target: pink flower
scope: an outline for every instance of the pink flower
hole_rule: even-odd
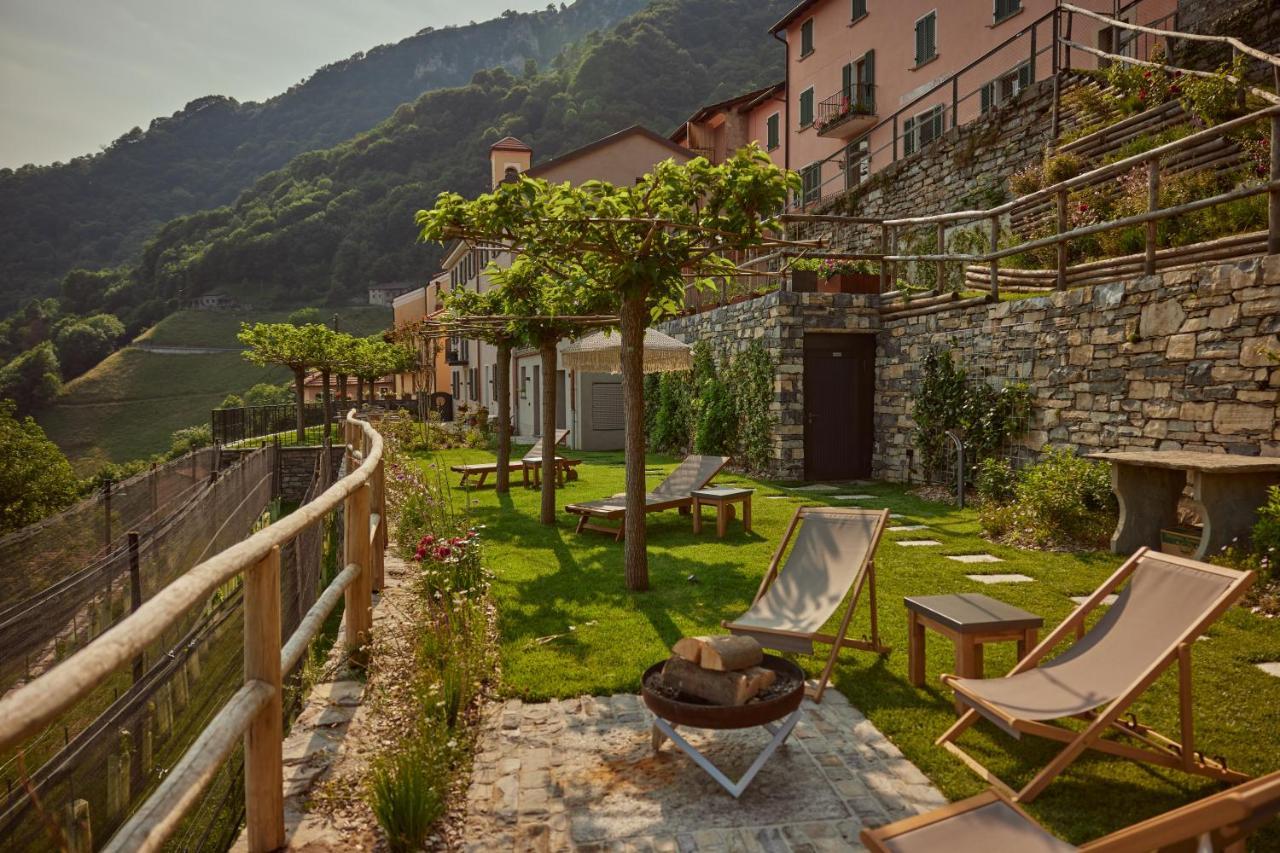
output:
[[[446,545],[442,545],[435,549],[435,553],[436,559],[441,560],[447,559],[451,555],[452,551],[450,547]]]
[[[435,537],[429,534],[423,536],[420,541],[419,546],[423,547],[432,545],[435,541]]]

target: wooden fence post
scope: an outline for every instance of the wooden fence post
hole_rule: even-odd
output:
[[[1144,274],[1151,275],[1155,273],[1155,257],[1157,245],[1157,222],[1152,220],[1145,223],[1145,245]],[[1160,165],[1158,158],[1154,158],[1148,161],[1148,211],[1153,212],[1159,209],[1159,187],[1160,179],[1159,175]]]
[[[244,679],[264,682],[273,688],[272,698],[254,717],[245,733],[244,742],[246,825],[250,853],[275,850],[285,845],[283,802],[282,747],[283,732],[281,648],[280,550],[277,545],[259,562],[245,573],[243,598],[244,618]]]
[[[881,222],[881,229],[880,248],[882,257],[880,263],[880,283],[879,288],[881,293],[885,293],[890,290],[888,265],[884,258],[889,252],[889,245],[888,226]]]
[[[1280,189],[1273,186],[1268,193],[1268,211],[1269,215],[1268,250],[1269,255],[1280,254]],[[1271,117],[1270,140],[1270,166],[1269,179],[1273,184],[1280,180],[1280,116],[1274,115]],[[1276,74],[1280,74],[1279,68]]]
[[[91,853],[93,846],[89,802],[83,799],[75,799],[65,807],[63,827],[68,853]]]
[[[378,513],[379,519],[377,534],[372,547],[371,561],[374,571],[372,579],[372,588],[381,591],[384,587],[385,580],[384,569],[384,554],[387,543],[387,526],[385,483],[385,472],[384,459],[380,458],[373,477],[373,509]]]
[[[990,288],[992,301],[999,301],[998,258],[991,257],[989,263]],[[990,221],[990,251],[993,255],[999,248],[1000,221],[998,216],[991,216]]]
[[[368,640],[372,623],[371,606],[372,574],[369,561],[370,539],[371,486],[366,483],[347,497],[344,515],[344,532],[345,552],[344,567],[354,563],[360,567],[360,572],[345,590],[345,641],[349,657],[358,665],[362,665],[368,660],[363,647]]]
[[[936,263],[936,287],[940,295],[946,290],[945,273],[945,262],[939,259]],[[945,223],[939,222],[936,226],[936,235],[937,251],[940,255],[946,253],[945,242]]]
[[[1068,247],[1066,241],[1060,241],[1056,246],[1056,264],[1057,268],[1055,286],[1057,290],[1065,290],[1067,285],[1067,269]],[[1057,192],[1056,203],[1056,232],[1059,236],[1068,230],[1068,190],[1061,190]]]

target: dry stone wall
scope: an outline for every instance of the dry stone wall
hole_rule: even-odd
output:
[[[769,474],[780,479],[802,479],[804,475],[803,374],[804,334],[809,333],[834,332],[875,332],[879,327],[878,296],[871,295],[776,292],[758,298],[671,320],[660,326],[662,331],[688,344],[705,339],[719,358],[734,354],[758,339],[774,361],[775,371],[770,414],[774,425]]]
[[[904,479],[914,423],[910,414],[913,392],[921,379],[920,364],[931,345],[949,347],[961,363],[994,382],[1027,382],[1034,399],[1033,424],[1021,443],[1034,452],[1049,444],[1081,449],[1189,449],[1280,457],[1277,399],[1280,394],[1280,365],[1266,354],[1280,351],[1280,256],[1232,264],[1213,265],[1134,278],[1032,298],[888,322],[881,330],[877,355],[875,476],[893,480]]]

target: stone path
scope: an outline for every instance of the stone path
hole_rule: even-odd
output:
[[[859,849],[858,830],[932,809],[947,802],[927,778],[838,692],[828,690],[821,705],[805,700],[806,714],[791,737],[736,801],[668,742],[655,754],[651,744],[651,715],[638,696],[587,697],[527,705],[516,699],[489,707],[470,784],[463,836],[468,850],[691,851],[827,851]],[[680,729],[681,733],[734,779],[741,775],[770,736],[762,729],[715,731]]]

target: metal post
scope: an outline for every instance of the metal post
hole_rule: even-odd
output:
[[[1059,136],[1060,116],[1060,100],[1061,88],[1059,54],[1060,46],[1059,23],[1060,10],[1056,10],[1051,20],[1051,31],[1052,47],[1051,56],[1052,92],[1051,133],[1051,144],[1056,145]]]
[[[1270,157],[1270,179],[1272,186],[1268,193],[1269,228],[1268,239],[1268,255],[1280,254],[1280,189],[1274,185],[1280,178],[1280,116],[1274,115],[1271,118]]]
[[[1068,42],[1072,39],[1073,21],[1073,12],[1067,11],[1067,18],[1065,38]],[[1065,49],[1064,62],[1064,66],[1067,70],[1071,68],[1071,48],[1070,44],[1064,44]]]
[[[951,125],[953,129],[958,126],[958,104],[959,100],[958,87],[958,73],[952,77],[952,123]]]
[[[998,259],[993,255],[999,248],[1000,221],[998,216],[994,215],[990,219],[990,251],[994,257],[990,258],[989,265],[990,286],[992,302],[999,299]]]
[[[140,538],[138,532],[131,530],[128,534],[128,556],[130,587],[130,612],[136,612],[142,605],[143,601],[140,574]],[[141,680],[145,671],[145,654],[139,654],[132,660],[132,679],[135,684]]]
[[[882,257],[880,263],[880,282],[879,289],[882,294],[889,291],[889,280],[888,263],[883,258],[889,254],[889,231],[888,226],[881,222],[881,231],[880,248]]]
[[[282,702],[280,568],[280,550],[278,545],[246,573],[243,592],[244,624],[244,679],[263,682],[273,688],[272,697],[251,721],[244,738],[246,826],[248,849],[253,853],[275,850],[285,845],[282,760],[283,719]]]
[[[889,226],[889,254],[897,255],[897,227]],[[889,261],[889,272],[891,280],[891,288],[896,290],[898,286],[897,279],[897,266],[895,261]]]
[[[1036,69],[1037,57],[1037,27],[1033,24],[1030,30],[1029,38],[1030,44],[1030,51],[1029,64],[1032,82],[1039,78]]]
[[[1061,241],[1056,245],[1057,265],[1057,270],[1055,286],[1057,290],[1065,290],[1067,285],[1067,269],[1068,247],[1066,241]],[[1056,225],[1056,234],[1061,235],[1068,230],[1067,208],[1068,204],[1068,190],[1058,190],[1056,201],[1057,210]]]
[[[1144,274],[1151,275],[1155,273],[1155,256],[1157,244],[1157,221],[1152,220],[1145,223],[1145,245]],[[1153,212],[1159,209],[1159,172],[1160,166],[1158,158],[1154,158],[1148,161],[1148,211]]]
[[[892,143],[892,162],[896,162],[898,158],[898,115],[895,113],[892,120],[892,132],[893,136]]]
[[[945,262],[941,260],[936,260],[936,288],[940,294],[946,289],[945,272]],[[936,224],[936,236],[937,252],[940,255],[945,253],[945,227],[944,223],[940,222]]]

